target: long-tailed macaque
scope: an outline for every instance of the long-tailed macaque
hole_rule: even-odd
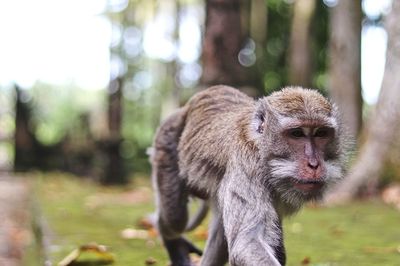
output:
[[[201,260],[201,265],[224,265],[228,260],[231,265],[259,266],[284,265],[286,259],[281,224],[282,218],[297,211],[304,202],[320,198],[327,185],[342,177],[343,161],[342,134],[336,107],[316,91],[297,87],[285,88],[266,97],[255,100],[233,88],[225,86],[214,86],[198,93],[191,98],[188,103],[162,123],[155,138],[152,157],[153,183],[157,195],[158,217],[158,228],[173,266],[192,265],[188,253],[203,253],[182,236],[188,223],[188,214],[187,205],[189,196],[199,197],[210,202],[213,214],[205,250]]]

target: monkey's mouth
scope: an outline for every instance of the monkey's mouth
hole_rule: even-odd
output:
[[[296,180],[292,180],[293,185],[296,189],[306,193],[314,193],[319,191],[323,188],[324,184],[325,183],[321,180],[304,180],[294,179]]]

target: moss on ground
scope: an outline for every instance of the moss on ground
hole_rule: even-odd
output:
[[[121,231],[127,228],[133,228],[140,229],[138,222],[145,216],[154,210],[153,199],[148,178],[136,176],[128,187],[102,187],[92,182],[61,174],[54,173],[45,175],[39,174],[36,178],[35,192],[43,214],[46,218],[53,235],[50,250],[51,259],[55,264],[73,250],[83,244],[94,242],[108,246],[115,257],[115,265],[123,266],[128,265],[146,265],[146,260],[153,258],[157,262],[153,265],[168,265],[168,259],[159,240],[155,236],[147,239],[125,239],[121,237]],[[346,206],[331,208],[322,208],[309,206],[293,217],[286,219],[284,224],[285,240],[288,257],[288,265],[312,265],[316,266],[351,265],[400,265],[400,212],[380,202],[356,202]],[[205,224],[199,230],[188,236],[192,240],[200,247],[204,247]]]

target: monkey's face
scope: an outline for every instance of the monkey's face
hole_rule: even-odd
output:
[[[269,163],[270,173],[269,182],[285,201],[294,204],[298,204],[308,200],[320,198],[329,183],[341,177],[342,172],[338,158],[339,152],[336,150],[337,134],[335,127],[327,123],[319,121],[307,121],[294,119],[289,123],[282,127],[280,131],[276,133],[273,141],[277,144],[278,149],[274,152],[274,156],[270,157]]]
[[[320,198],[328,185],[341,178],[343,174],[343,156],[342,131],[340,124],[337,108],[318,92],[314,90],[293,87],[283,89],[259,100],[252,124],[252,129],[257,133],[253,135],[256,141],[260,157],[264,159],[260,167],[266,184],[275,191],[283,201],[298,208],[305,201]]]

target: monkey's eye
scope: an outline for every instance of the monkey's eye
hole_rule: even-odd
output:
[[[288,133],[291,138],[300,138],[305,137],[305,135],[302,129],[303,128],[293,128],[295,129],[290,129]]]
[[[332,129],[328,128],[318,128],[314,134],[314,137],[322,138],[326,138],[330,136],[332,132]]]

